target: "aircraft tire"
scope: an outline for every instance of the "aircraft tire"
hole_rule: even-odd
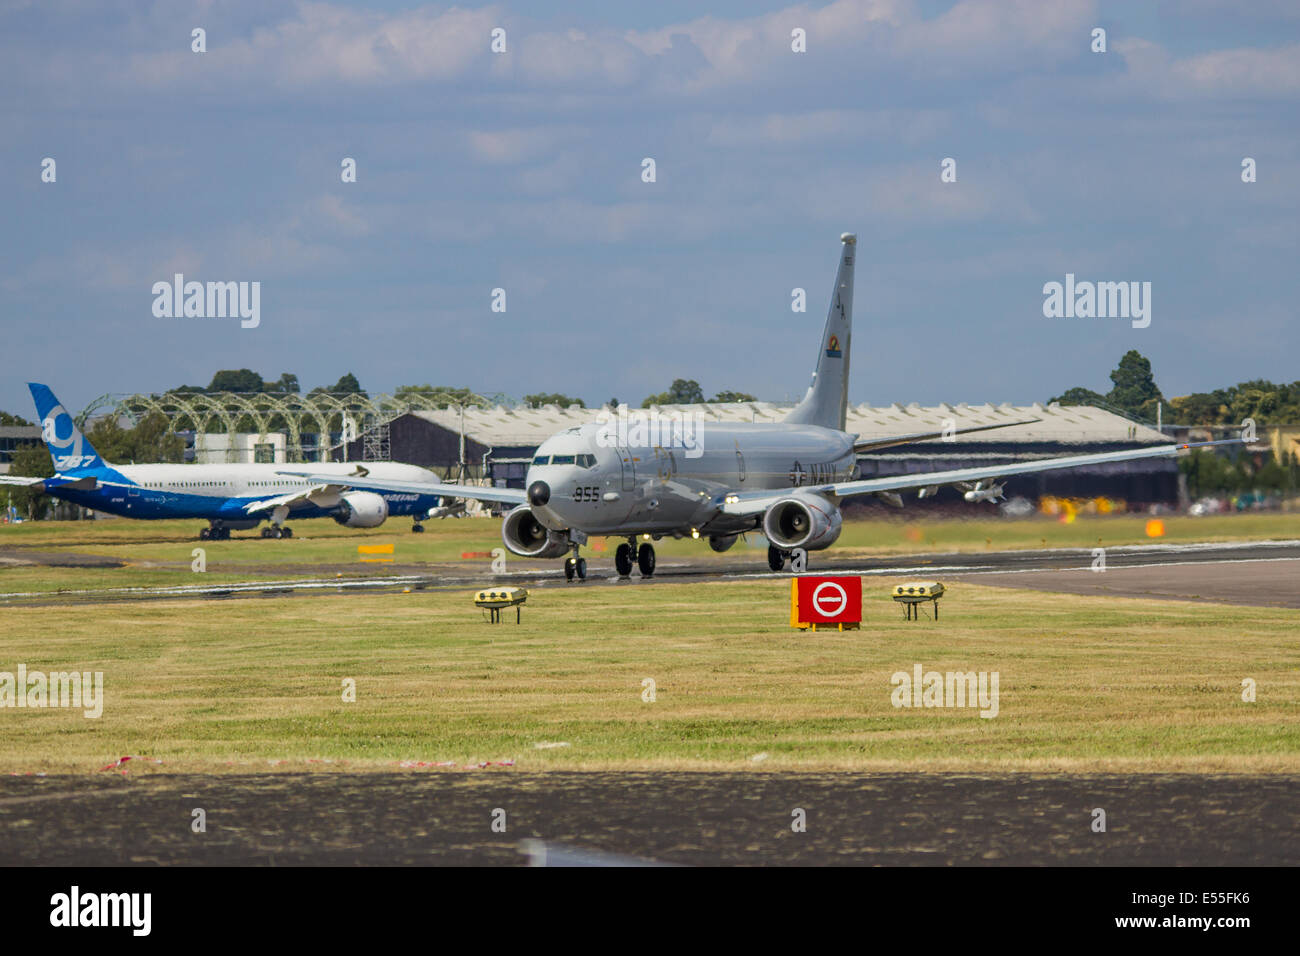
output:
[[[775,572],[779,572],[784,569],[785,561],[785,556],[783,552],[774,546],[769,545],[768,552],[768,564],[770,569]]]
[[[649,577],[653,575],[656,561],[654,547],[648,543],[643,543],[639,548],[637,554],[637,561],[638,567],[643,577]]]
[[[632,551],[632,547],[628,543],[623,543],[618,546],[615,553],[615,563],[616,571],[619,577],[623,578],[630,577],[634,563]]]

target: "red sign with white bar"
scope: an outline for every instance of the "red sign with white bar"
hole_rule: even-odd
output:
[[[860,577],[850,577],[805,576],[796,579],[795,604],[792,623],[855,623],[861,621],[862,589]]]

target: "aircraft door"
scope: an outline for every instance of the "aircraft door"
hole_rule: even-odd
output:
[[[621,490],[626,491],[633,491],[635,487],[635,461],[629,448],[619,447],[617,451],[620,459],[622,474],[621,479]]]

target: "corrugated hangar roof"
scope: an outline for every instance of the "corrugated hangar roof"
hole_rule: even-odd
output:
[[[1151,428],[1135,424],[1112,412],[1090,406],[1030,405],[955,405],[921,406],[914,403],[907,405],[872,406],[864,404],[848,407],[846,430],[867,439],[944,429],[946,420],[954,420],[958,439],[966,443],[1045,442],[1085,444],[1111,442],[1163,443],[1172,440]],[[548,405],[536,408],[472,407],[464,409],[465,435],[483,444],[500,447],[537,445],[561,429],[598,420],[600,409]],[[741,403],[654,406],[658,412],[697,413],[706,421],[781,422],[792,406],[784,403],[751,402]],[[460,428],[460,412],[455,409],[411,412],[456,434]],[[1040,422],[963,435],[962,431],[971,427],[1038,418]]]

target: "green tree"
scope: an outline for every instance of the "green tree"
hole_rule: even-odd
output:
[[[276,382],[272,383],[264,383],[264,391],[278,393],[283,393],[296,394],[300,392],[300,385],[298,377],[295,374],[284,372]]]
[[[18,416],[6,412],[0,411],[0,426],[5,427],[31,427],[32,423]]]
[[[1150,361],[1135,350],[1130,350],[1121,359],[1118,366],[1110,375],[1113,386],[1106,397],[1106,401],[1130,415],[1150,419],[1155,418],[1156,404],[1164,399],[1154,380]]]
[[[668,391],[648,396],[642,403],[641,408],[648,408],[654,405],[685,404],[699,404],[705,401],[703,390],[697,381],[678,378],[674,380]]]
[[[412,402],[419,397],[445,406],[465,404],[475,404],[475,394],[469,387],[452,387],[440,386],[436,387],[428,384],[399,386],[394,393],[394,397],[400,401]]]
[[[228,392],[245,393],[262,391],[264,383],[260,374],[246,368],[237,370],[221,370],[215,373],[207,391],[212,392]]]
[[[1183,424],[1206,425],[1227,423],[1230,419],[1230,399],[1225,390],[1217,390],[1211,393],[1197,393],[1187,396],[1171,398],[1170,403],[1172,411],[1171,418]]]
[[[183,439],[170,430],[168,418],[160,412],[152,412],[147,415],[130,431],[131,451],[134,460],[146,462],[178,463],[184,461],[185,443]]]
[[[736,391],[729,391],[725,390],[719,392],[711,401],[714,403],[741,403],[757,401],[756,397],[748,393]]]
[[[1264,380],[1253,380],[1213,391],[1174,398],[1170,400],[1174,418],[1184,424],[1209,425],[1240,425],[1245,418],[1252,418],[1258,426],[1300,423],[1300,381],[1289,384],[1277,384]]]
[[[1102,395],[1089,389],[1081,387],[1072,387],[1061,395],[1049,399],[1048,404],[1057,403],[1068,406],[1103,406],[1106,402]]]
[[[115,417],[110,416],[97,420],[86,436],[105,461],[121,464],[136,463],[179,462],[184,461],[184,440],[168,430],[167,416],[153,411],[132,428],[123,429]]]
[[[345,374],[331,387],[323,390],[335,394],[351,394],[366,395],[355,375],[350,372]]]
[[[531,407],[538,407],[543,405],[552,404],[565,409],[574,406],[581,408],[586,408],[585,403],[582,399],[568,396],[558,393],[538,393],[524,396],[524,402]]]
[[[9,474],[15,476],[38,477],[51,477],[54,473],[53,464],[45,446],[40,443],[19,445],[11,457]],[[22,515],[31,520],[39,520],[47,514],[51,506],[51,499],[41,491],[14,487],[5,489],[9,494],[9,499]]]

